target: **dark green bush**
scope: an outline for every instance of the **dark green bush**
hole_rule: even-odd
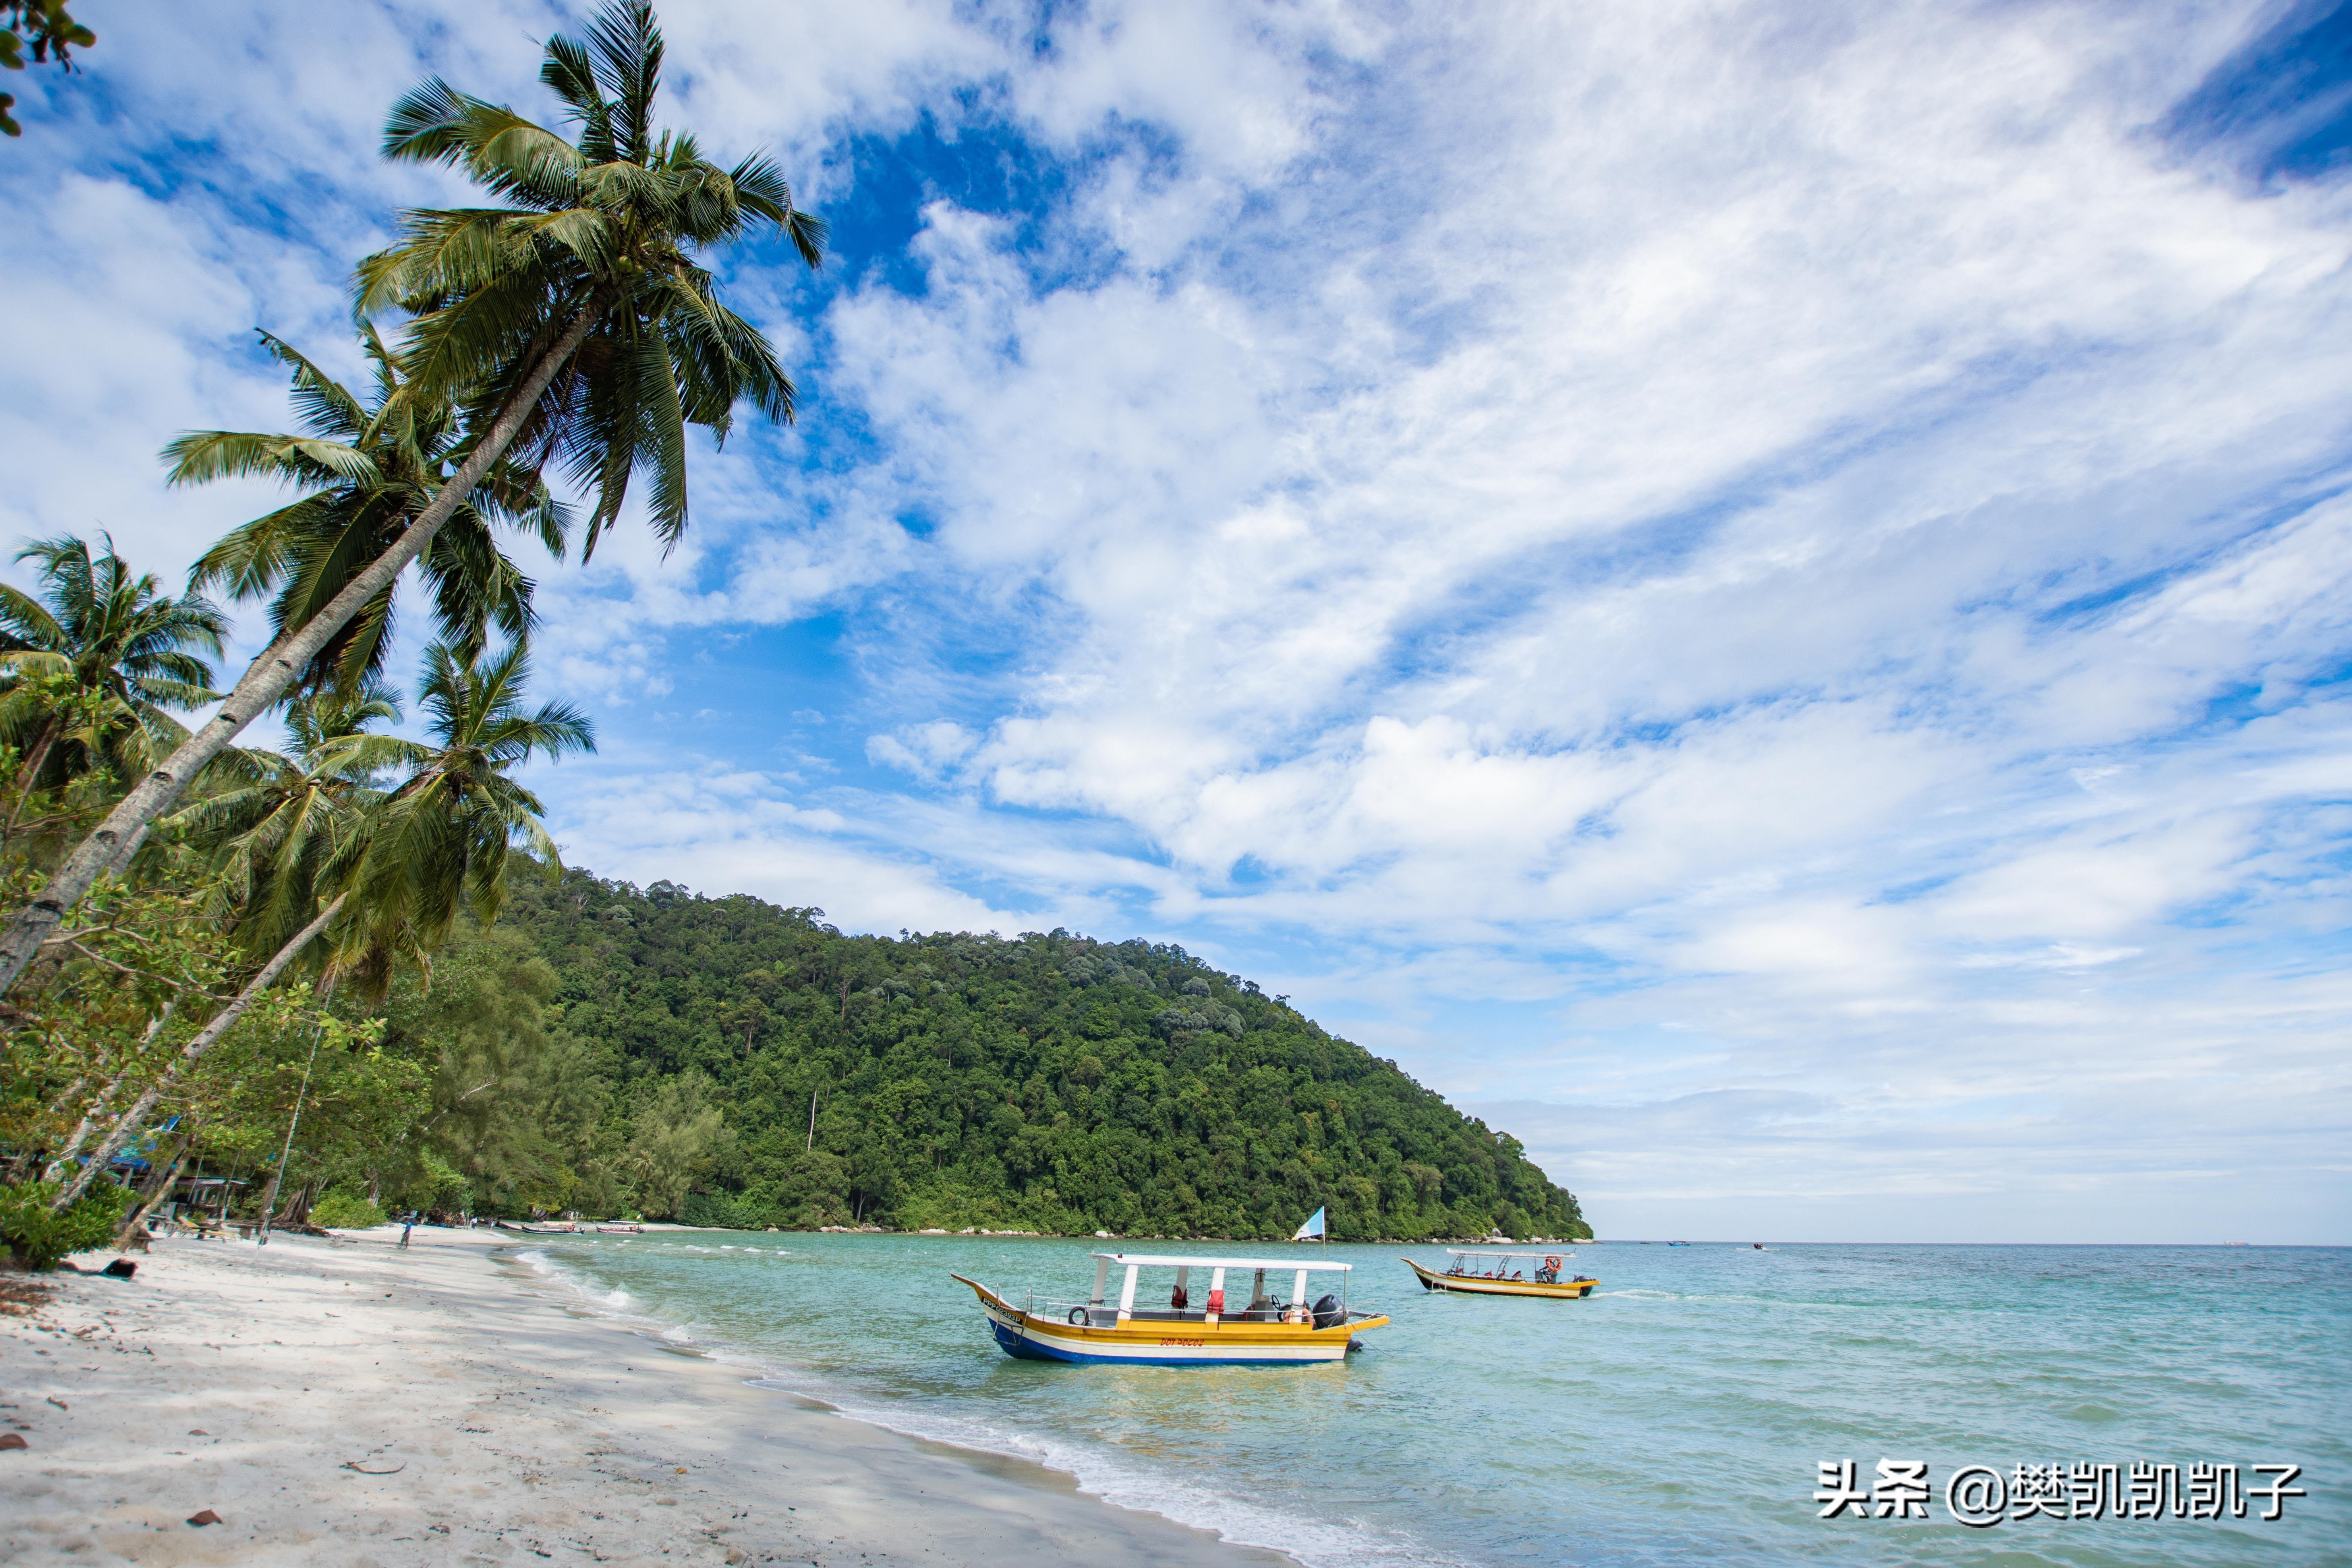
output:
[[[322,1198],[310,1209],[310,1223],[323,1228],[362,1228],[384,1224],[386,1215],[379,1206],[364,1198],[343,1191],[334,1191]]]
[[[759,1229],[775,1222],[764,1205],[750,1198],[733,1198],[718,1194],[692,1193],[686,1197],[678,1217],[680,1223],[689,1226],[714,1228]]]
[[[5,1240],[16,1266],[36,1271],[47,1271],[70,1254],[109,1246],[134,1194],[123,1188],[101,1181],[61,1213],[49,1207],[59,1189],[58,1183],[30,1182],[0,1187],[0,1239]]]

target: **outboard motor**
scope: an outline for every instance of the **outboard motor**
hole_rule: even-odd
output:
[[[1344,1316],[1336,1296],[1328,1294],[1315,1302],[1313,1309],[1313,1326],[1318,1330],[1327,1329],[1341,1321]]]

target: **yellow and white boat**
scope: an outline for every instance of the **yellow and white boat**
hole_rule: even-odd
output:
[[[1527,1252],[1447,1248],[1451,1265],[1443,1272],[1433,1270],[1410,1258],[1402,1258],[1412,1268],[1425,1289],[1468,1294],[1577,1300],[1590,1295],[1599,1281],[1580,1276],[1565,1266],[1574,1254],[1569,1251]]]
[[[1097,1253],[1092,1292],[1085,1300],[1044,1300],[1030,1292],[1019,1301],[961,1275],[950,1276],[973,1289],[997,1343],[1013,1357],[1068,1363],[1153,1365],[1288,1364],[1342,1361],[1356,1331],[1387,1325],[1387,1317],[1349,1310],[1345,1290],[1351,1266],[1344,1263]],[[1156,1281],[1147,1303],[1138,1301],[1142,1270],[1173,1269],[1173,1282],[1161,1307]],[[1310,1274],[1338,1274],[1339,1290],[1308,1304]],[[1268,1279],[1280,1285],[1287,1277],[1289,1299],[1277,1300],[1268,1294]],[[1115,1302],[1107,1294],[1114,1265],[1123,1271]],[[1244,1277],[1249,1281],[1246,1298],[1238,1288]],[[1228,1278],[1235,1282],[1229,1305]]]

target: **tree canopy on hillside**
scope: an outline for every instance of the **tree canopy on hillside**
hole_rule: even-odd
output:
[[[1584,1234],[1577,1201],[1528,1161],[1518,1142],[1461,1114],[1389,1062],[1332,1035],[1255,984],[1220,972],[1174,946],[1053,933],[913,935],[901,940],[842,934],[812,908],[781,908],[747,896],[703,897],[666,880],[641,889],[574,868],[551,884],[520,878],[502,924],[527,935],[558,976],[548,1035],[575,1072],[589,1061],[615,1091],[588,1148],[567,1158],[589,1191],[602,1167],[649,1208],[707,1223],[798,1226],[852,1223],[1244,1237],[1285,1236],[1320,1205],[1339,1238]]]

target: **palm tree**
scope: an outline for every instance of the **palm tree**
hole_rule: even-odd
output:
[[[225,1005],[179,1051],[117,1121],[93,1154],[65,1182],[50,1205],[60,1212],[77,1200],[147,1118],[163,1094],[248,1011],[255,1001],[309,945],[328,930],[351,899],[346,889],[336,895],[250,976],[236,996]]]
[[[161,1097],[340,916],[349,901],[348,883],[364,851],[371,810],[384,798],[371,786],[370,767],[399,761],[401,742],[367,732],[367,724],[398,719],[398,704],[372,678],[348,698],[328,693],[306,697],[289,705],[286,721],[301,760],[258,749],[230,752],[249,777],[164,819],[165,828],[209,853],[212,916],[229,931],[231,945],[261,964],[254,976],[117,1119],[97,1153],[74,1174],[60,1196],[68,1203],[138,1128]],[[96,1100],[59,1157],[71,1160],[100,1112],[137,1068],[128,1062]],[[160,1032],[173,1009],[168,1006],[150,1026],[148,1038]]]
[[[241,751],[252,781],[217,792],[164,819],[163,826],[210,852],[214,917],[232,929],[234,945],[257,960],[273,952],[313,914],[323,889],[340,889],[364,852],[372,811],[386,798],[374,775],[406,760],[412,743],[368,731],[369,724],[398,721],[401,710],[388,689],[372,678],[347,698],[328,691],[290,703],[286,718],[295,756],[255,749]]]
[[[432,744],[367,733],[352,723],[320,738],[306,752],[303,774],[312,778],[362,778],[387,761],[399,761],[413,772],[390,796],[369,802],[309,848],[313,913],[283,942],[118,1119],[100,1146],[52,1200],[59,1211],[71,1204],[142,1123],[161,1098],[315,941],[334,931],[329,961],[339,971],[373,971],[387,979],[393,955],[421,959],[445,939],[462,905],[487,925],[501,910],[513,843],[520,838],[558,868],[555,847],[539,820],[544,810],[536,795],[506,775],[532,756],[593,751],[592,726],[568,705],[548,704],[526,713],[521,692],[529,673],[528,654],[514,647],[485,660],[437,642],[427,648],[422,700],[432,714]],[[297,821],[310,820],[307,791],[281,786],[276,809],[247,808],[247,837],[283,847],[294,839]]]
[[[594,750],[592,724],[571,706],[550,703],[527,712],[521,693],[530,673],[528,651],[517,647],[483,658],[437,642],[427,649],[421,679],[420,703],[430,714],[431,743],[401,742],[413,773],[388,800],[354,880],[363,892],[367,919],[353,926],[352,941],[383,952],[404,944],[429,952],[441,945],[462,909],[488,926],[501,910],[512,849],[520,843],[560,874],[560,856],[541,823],[543,805],[509,773],[534,755],[554,758]]]
[[[135,575],[103,534],[104,552],[93,559],[88,542],[71,536],[37,542],[18,552],[16,560],[40,563],[41,598],[0,584],[0,739],[21,749],[15,790],[53,789],[82,774],[101,771],[126,781],[147,768],[155,752],[184,742],[187,732],[166,710],[194,708],[218,696],[209,689],[213,668],[191,648],[218,657],[227,624],[220,611],[196,593],[176,599],[161,596],[153,575]]]
[[[268,769],[252,786],[227,791],[165,820],[217,845],[215,887],[241,948],[257,956],[279,949],[291,930],[315,909],[324,889],[345,882],[363,854],[372,808],[382,804],[383,793],[372,786],[376,770],[399,757],[402,742],[367,732],[368,723],[398,720],[398,702],[372,670],[346,696],[332,689],[307,695],[289,705],[287,726],[302,762],[274,753],[247,753]],[[265,1242],[324,1029],[314,1024],[310,1048],[283,1145],[262,1205],[258,1241]],[[330,961],[317,990],[320,1005],[332,992],[338,973]],[[329,903],[331,913],[348,906],[341,893]]]
[[[520,415],[515,440],[539,464],[556,459],[598,499],[583,543],[583,560],[617,515],[633,473],[649,474],[653,525],[667,544],[688,524],[684,426],[701,424],[723,442],[737,402],[747,399],[779,423],[793,419],[795,390],[762,334],[719,301],[710,274],[693,258],[700,249],[745,238],[760,222],[782,228],[808,267],[821,265],[824,224],[793,206],[788,182],[764,155],[749,156],[726,172],[707,160],[691,134],[656,131],[652,121],[665,44],[646,0],[620,0],[593,21],[586,42],[551,38],[541,75],[580,129],[576,144],[500,107],[428,80],[394,109],[383,149],[389,158],[457,167],[509,205],[410,213],[401,243],[361,263],[359,310],[407,310],[410,372],[426,385],[468,390],[482,417]]]
[[[125,841],[175,800],[194,773],[279,698],[347,621],[383,591],[518,445],[528,466],[553,460],[595,490],[582,555],[616,518],[633,475],[650,475],[653,526],[669,542],[688,526],[684,427],[698,424],[723,439],[740,400],[782,422],[793,417],[794,390],[762,334],[722,305],[698,254],[773,225],[811,268],[822,261],[823,222],[793,207],[789,185],[770,160],[755,154],[725,170],[703,157],[695,138],[653,125],[664,43],[646,0],[616,0],[597,15],[584,40],[550,39],[541,74],[579,129],[576,143],[511,111],[429,80],[394,109],[383,151],[396,161],[444,163],[464,173],[502,205],[408,213],[400,243],[360,264],[359,313],[408,312],[400,354],[406,396],[462,401],[468,430],[461,461],[392,546],[251,665],[211,722],[135,786],[0,934],[0,995],[14,984],[48,931],[86,893]]]
[[[232,945],[257,963],[275,952],[316,913],[320,889],[345,879],[364,846],[365,813],[383,794],[370,787],[369,769],[398,761],[397,742],[365,732],[368,723],[397,721],[400,710],[387,689],[372,680],[351,698],[308,697],[290,704],[286,722],[302,761],[258,749],[228,752],[248,776],[163,820],[165,830],[209,853],[210,916],[230,931]],[[93,1100],[57,1159],[69,1161],[140,1066],[134,1054]],[[174,998],[151,1021],[142,1045],[160,1034],[179,1005]],[[339,752],[327,767],[310,762],[331,742]]]
[[[189,577],[192,589],[224,587],[236,601],[276,592],[270,616],[278,639],[310,622],[430,503],[464,443],[465,431],[453,404],[404,396],[397,361],[372,326],[362,324],[362,345],[376,372],[373,401],[366,404],[289,345],[263,331],[264,348],[291,367],[299,435],[207,431],[185,434],[164,448],[173,486],[248,476],[272,478],[307,490],[299,500],[236,529],[200,557]],[[433,595],[442,636],[478,647],[493,625],[509,640],[525,637],[532,626],[531,582],[497,548],[493,523],[527,528],[561,561],[570,523],[569,513],[537,478],[501,462],[454,510],[418,563]],[[391,626],[394,584],[389,583],[322,645],[294,682],[297,690],[351,689],[380,672]]]

